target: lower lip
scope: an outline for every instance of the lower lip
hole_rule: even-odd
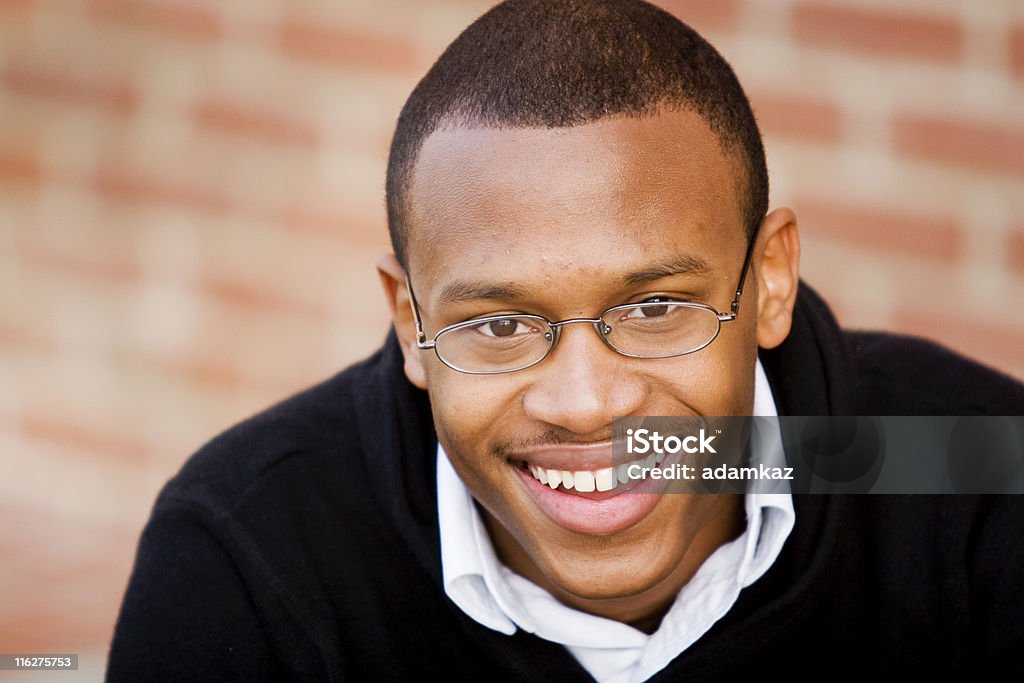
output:
[[[657,492],[662,482],[649,479],[630,487],[628,493],[624,491],[614,495],[598,498],[591,498],[565,491],[560,488],[553,489],[537,480],[528,470],[516,467],[528,493],[545,514],[562,527],[574,532],[592,535],[606,535],[627,529],[638,523],[652,511],[662,496]]]

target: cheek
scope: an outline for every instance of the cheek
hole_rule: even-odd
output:
[[[692,413],[708,416],[749,414],[753,404],[753,370],[756,359],[756,348],[743,336],[747,330],[736,330],[742,334],[725,336],[724,331],[709,347],[690,355],[680,357],[660,371],[653,383],[656,388],[653,395],[663,397],[658,403],[684,404]],[[678,407],[668,406],[655,405],[647,414],[676,414]]]
[[[522,531],[522,501],[515,496],[517,474],[495,447],[506,442],[525,432],[524,423],[516,420],[522,413],[516,410],[516,393],[507,389],[502,382],[490,382],[496,377],[436,377],[430,390],[436,433],[455,471],[477,501],[507,528]]]
[[[428,369],[428,385],[435,425],[440,440],[456,468],[465,479],[479,479],[479,474],[492,469],[500,464],[493,447],[505,436],[515,429],[517,392],[514,386],[503,377],[464,375],[442,366]]]
[[[716,397],[717,411],[706,414],[729,415],[749,415],[753,408],[754,367],[757,359],[757,347],[753,329],[737,328],[737,334],[723,340],[722,354],[716,356],[715,372],[712,380]]]

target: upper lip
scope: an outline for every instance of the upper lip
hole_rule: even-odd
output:
[[[510,453],[509,459],[515,461],[524,461],[529,465],[543,468],[568,471],[597,470],[611,467],[617,464],[613,459],[613,441],[605,441],[582,444],[574,444],[568,443],[539,446]]]

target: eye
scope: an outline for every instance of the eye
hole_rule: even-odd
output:
[[[662,297],[651,297],[639,303],[646,305],[634,307],[623,311],[622,319],[655,318],[664,316],[670,311],[670,306],[666,305],[650,305],[655,303],[673,301]]]
[[[523,320],[515,318],[502,318],[500,319],[491,320],[476,326],[472,328],[487,337],[506,338],[516,335],[523,334],[527,334],[538,330],[526,324]]]

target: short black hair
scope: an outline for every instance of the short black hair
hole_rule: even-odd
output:
[[[387,217],[393,249],[400,263],[408,270],[407,194],[418,154],[426,137],[443,125],[504,128],[571,127],[613,116],[651,116],[663,108],[691,110],[704,118],[727,154],[738,160],[741,173],[741,213],[749,240],[768,209],[768,178],[761,135],[748,100],[729,64],[706,40],[671,14],[640,0],[507,0],[482,15],[452,42],[412,92],[400,114],[390,150],[386,182]]]

